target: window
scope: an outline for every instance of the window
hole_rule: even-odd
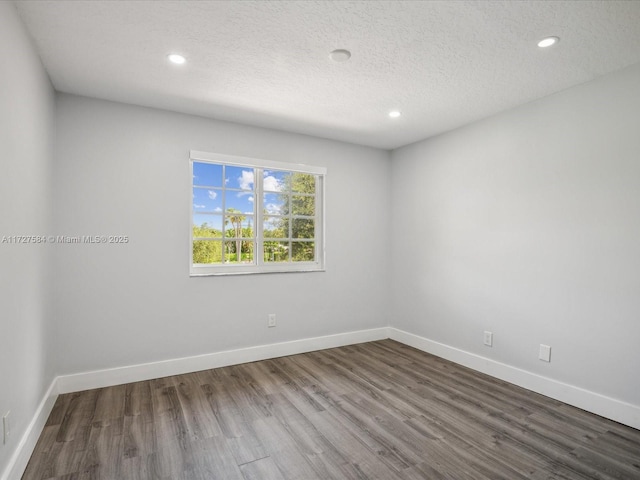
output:
[[[191,151],[190,160],[192,177],[190,274],[194,276],[205,275],[305,271],[324,270],[324,224],[323,203],[325,168]]]

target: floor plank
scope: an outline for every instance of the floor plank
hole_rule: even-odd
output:
[[[282,480],[368,480],[463,480],[589,480],[640,480],[640,431],[624,426],[390,340],[385,340],[112,387],[61,395],[57,400],[22,479],[27,480],[187,480]]]

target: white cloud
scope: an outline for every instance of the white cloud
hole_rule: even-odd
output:
[[[216,207],[214,210],[214,212],[222,212],[222,208],[220,207]]]
[[[281,210],[282,205],[270,203],[265,205],[265,208],[268,214],[278,214],[282,211]]]
[[[254,198],[255,197],[251,196],[247,199],[248,201],[253,203],[254,202]]]
[[[273,229],[278,228],[278,227],[280,223],[280,219],[271,217],[264,219],[265,228],[268,229]]]
[[[254,179],[254,170],[242,170],[242,176],[238,178],[238,183],[240,188],[243,189],[249,190],[253,189]]]
[[[208,190],[208,194],[210,199],[214,200],[217,196],[217,192],[216,192],[212,190]]]
[[[278,179],[275,177],[271,175],[266,175],[265,173],[263,186],[265,191],[281,191],[282,187],[282,186]]]
[[[204,205],[194,204],[194,208],[198,209],[202,209],[206,207],[206,205]]]

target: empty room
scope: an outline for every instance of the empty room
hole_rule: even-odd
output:
[[[640,479],[640,1],[324,1],[4,0],[0,10],[0,480],[418,479],[451,480]]]

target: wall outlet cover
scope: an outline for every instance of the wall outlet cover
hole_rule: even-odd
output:
[[[546,362],[550,362],[551,348],[551,346],[540,344],[539,353],[539,359]]]

